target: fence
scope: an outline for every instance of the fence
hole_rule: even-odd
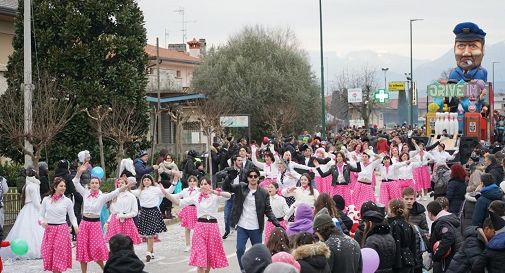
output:
[[[8,193],[3,195],[4,211],[5,222],[4,225],[4,235],[5,237],[14,224],[18,214],[21,210],[22,206],[21,194],[18,193],[16,187],[10,187]]]

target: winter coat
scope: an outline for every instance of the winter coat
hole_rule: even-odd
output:
[[[489,242],[486,249],[484,251],[474,264],[471,273],[484,273],[486,268],[488,273],[503,273],[505,270],[505,231],[501,232],[496,234]]]
[[[105,265],[103,273],[143,273],[144,264],[137,256],[133,251],[127,250],[122,250],[110,255]]]
[[[483,168],[479,165],[478,166],[472,167],[469,168],[472,170],[470,175],[469,178],[468,185],[466,190],[467,192],[471,192],[475,191],[478,186],[479,186],[481,182],[480,177],[483,172]]]
[[[413,272],[414,268],[416,264],[415,258],[416,250],[416,234],[413,227],[402,218],[398,217],[387,218],[389,224],[391,228],[391,233],[396,243],[396,251],[394,264],[393,268],[395,272],[402,273],[406,273]]]
[[[476,193],[472,192],[473,193],[467,193],[465,196],[465,200],[463,204],[463,208],[460,215],[459,214],[461,225],[461,232],[465,232],[464,231],[467,227],[472,225],[472,219],[475,207],[477,200],[475,197]]]
[[[463,236],[464,240],[462,246],[456,253],[453,258],[446,273],[464,273],[469,272],[473,265],[478,259],[481,255],[485,248],[487,241],[481,229],[475,226],[470,226],[465,229]]]
[[[329,266],[332,273],[362,273],[362,260],[360,248],[359,244],[350,237],[341,233],[338,234],[333,234],[329,236],[325,243],[329,248],[331,252],[330,257],[328,261]]]
[[[341,220],[348,232],[351,230],[354,223],[352,219],[346,214],[339,210],[338,213],[339,211],[340,218]]]
[[[462,204],[465,199],[466,188],[465,181],[456,180],[455,178],[451,178],[448,183],[447,193],[446,196],[449,202],[449,208],[448,210],[450,213],[459,214]]]
[[[428,250],[432,251],[434,244],[438,241],[440,241],[437,251],[433,253],[432,258],[434,263],[433,266],[433,273],[445,272],[453,257],[461,245],[463,240],[460,231],[460,225],[459,218],[452,214],[446,214],[448,215],[441,216],[432,223],[431,233]],[[446,257],[442,257],[450,250],[450,254]]]
[[[378,254],[380,258],[380,262],[379,267],[376,273],[392,273],[395,264],[396,250],[396,242],[391,233],[390,226],[386,223],[382,224],[377,224],[368,234],[365,241],[364,248],[371,248],[375,250]]]
[[[146,162],[139,158],[136,158],[134,162],[134,166],[136,174],[136,178],[138,182],[142,182],[140,180],[144,175],[149,174],[154,171],[153,167],[149,167]]]
[[[409,217],[408,222],[419,227],[421,229],[421,233],[426,234],[428,234],[429,230],[426,217],[426,211],[425,207],[421,204],[417,202],[414,202],[413,205],[412,209],[409,209]]]
[[[481,189],[480,193],[481,193],[477,200],[476,204],[472,218],[472,225],[482,227],[484,220],[488,215],[488,208],[491,202],[495,200],[501,200],[503,196],[503,193],[499,187],[495,184],[490,185],[485,187]]]
[[[331,273],[330,268],[327,260],[330,256],[331,253],[330,250],[326,244],[322,242],[317,242],[319,243],[303,245],[296,248],[292,253],[293,257],[298,261],[301,267],[300,273]]]
[[[49,181],[47,173],[47,170],[41,170],[43,169],[39,170],[39,179],[41,183],[40,184],[40,192],[41,200],[42,200],[44,196],[50,192],[50,188]]]
[[[485,173],[488,173],[492,175],[496,184],[499,185],[504,179],[504,170],[501,164],[495,163],[497,164],[492,164],[486,167],[485,169]]]
[[[65,195],[66,196],[72,200],[73,197],[78,194],[74,185],[68,169],[66,168],[56,168],[54,172],[54,177],[59,177],[64,179],[65,181],[66,186]]]
[[[305,232],[313,233],[313,220],[312,222],[313,216],[312,207],[304,203],[302,203],[297,206],[296,210],[294,222],[289,223],[286,233],[289,237],[300,233]]]

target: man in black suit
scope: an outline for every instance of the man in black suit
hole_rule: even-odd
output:
[[[264,227],[264,219],[265,215],[276,227],[281,227],[270,207],[269,195],[266,190],[259,187],[259,180],[260,172],[254,166],[247,171],[247,182],[241,182],[238,184],[233,184],[233,181],[239,172],[229,172],[223,184],[223,190],[234,194],[235,196],[231,219],[231,226],[237,226],[237,232],[236,251],[239,264],[241,269],[243,269],[241,259],[245,251],[245,247],[248,239],[250,240],[252,245],[262,243],[262,234]]]

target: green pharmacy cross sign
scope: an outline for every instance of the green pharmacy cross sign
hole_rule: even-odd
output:
[[[383,89],[377,89],[375,93],[374,94],[374,98],[380,103],[386,103],[389,99],[389,92],[387,90]]]

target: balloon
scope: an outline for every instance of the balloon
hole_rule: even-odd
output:
[[[28,251],[28,245],[26,241],[21,239],[17,239],[19,240],[14,240],[9,243],[11,244],[10,246],[11,250],[14,254],[18,256],[22,256],[26,254]]]
[[[439,107],[440,111],[443,107],[444,101],[442,97],[437,97],[435,98],[434,99],[434,103],[436,103]]]
[[[378,254],[374,249],[370,248],[362,248],[361,250],[363,265],[363,273],[374,273],[378,268],[380,263],[380,259]]]
[[[91,171],[91,175],[92,177],[96,177],[100,179],[103,179],[104,178],[104,174],[105,174],[103,169],[100,167],[94,167]]]

